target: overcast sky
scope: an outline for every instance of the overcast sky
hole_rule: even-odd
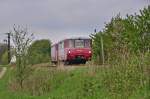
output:
[[[91,34],[96,27],[98,30],[102,30],[104,26],[104,23],[110,21],[111,18],[120,12],[122,16],[124,16],[128,13],[129,14],[133,14],[146,6],[150,5],[150,0],[0,0],[0,41],[1,41],[6,37],[1,33],[9,32],[12,28],[13,24],[25,26],[27,26],[30,32],[34,32],[36,39],[40,39],[45,38],[50,39],[54,42],[56,42],[66,37],[66,38],[76,36],[87,36]]]

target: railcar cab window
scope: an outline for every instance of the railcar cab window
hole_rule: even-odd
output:
[[[84,48],[84,40],[75,40],[75,48]]]
[[[70,48],[74,48],[74,40],[69,40],[69,46]]]
[[[89,39],[70,39],[69,42],[69,48],[90,48],[91,46],[91,40]]]

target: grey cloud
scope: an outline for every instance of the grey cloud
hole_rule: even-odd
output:
[[[47,38],[51,39],[55,42],[63,38],[73,36],[86,36],[90,34],[93,30],[95,28],[102,29],[104,25],[104,22],[108,22],[111,18],[120,12],[122,16],[124,16],[128,13],[130,14],[136,12],[146,6],[150,4],[149,0],[0,0],[0,33],[3,32],[8,32],[13,24],[26,25],[28,26],[31,31],[35,33],[37,39],[38,38]],[[0,39],[4,38],[3,37],[2,38],[0,34]]]

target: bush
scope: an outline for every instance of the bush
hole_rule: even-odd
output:
[[[101,60],[102,55],[101,50],[101,46],[100,39],[103,38],[104,42],[105,64],[106,63],[110,60],[109,59],[118,57],[120,54],[118,56],[117,52],[120,53],[122,53],[122,55],[126,53],[130,53],[130,52],[135,54],[140,52],[141,53],[146,53],[150,48],[150,27],[149,28],[150,24],[150,6],[147,7],[142,10],[140,10],[140,14],[138,16],[137,14],[133,15],[127,15],[127,17],[125,18],[123,18],[119,15],[113,18],[112,19],[109,23],[106,24],[104,29],[103,30],[103,31],[91,35],[91,36],[93,40],[93,58],[95,62],[101,63],[102,58]],[[115,51],[115,55],[114,53]]]
[[[31,95],[35,96],[39,96],[47,93],[50,92],[51,88],[50,77],[49,73],[46,71],[38,70],[34,72],[34,74],[29,77],[24,83],[24,91],[25,91]]]
[[[105,87],[105,89],[107,89],[110,95],[116,97],[121,98],[125,97],[128,98],[132,95],[134,94],[139,90],[147,88],[147,86],[149,82],[148,77],[149,79],[150,73],[148,76],[145,71],[147,70],[147,65],[145,64],[146,59],[145,55],[144,57],[135,55],[133,55],[125,58],[125,60],[123,59],[117,60],[119,61],[115,64],[113,65],[112,63],[111,67],[105,69],[105,70],[104,74],[102,78],[103,78],[103,83]],[[148,68],[150,68],[149,66]]]
[[[20,91],[25,93],[29,95],[35,96],[39,96],[47,93],[50,92],[51,87],[50,78],[50,73],[46,70],[39,69],[37,70],[32,71],[32,75],[29,75],[29,77],[23,81],[23,84],[21,89],[19,85],[17,82],[16,78],[12,78],[11,83],[10,81],[9,88],[12,90],[10,91],[18,92]]]
[[[29,53],[29,63],[33,65],[33,64],[37,64],[42,63],[50,62],[50,56],[51,48],[51,44],[49,40],[38,40],[34,42],[30,47],[28,51]]]

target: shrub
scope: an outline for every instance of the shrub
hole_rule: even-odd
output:
[[[149,75],[145,75],[146,72],[143,71],[147,70],[147,67],[145,63],[146,59],[146,58],[144,55],[143,57],[141,56],[134,55],[126,57],[126,60],[122,59],[118,60],[119,61],[115,64],[111,65],[111,67],[106,69],[105,68],[105,72],[103,76],[103,83],[106,89],[107,89],[111,96],[119,97],[121,98],[125,97],[128,98],[132,95],[134,94],[139,90],[146,88],[149,82],[148,77],[149,79]],[[125,61],[122,61],[123,60]]]
[[[113,18],[112,19],[109,23],[106,24],[104,29],[103,30],[103,31],[91,35],[91,36],[93,40],[93,57],[95,58],[93,58],[96,62],[101,63],[102,58],[101,60],[102,55],[100,39],[103,38],[104,42],[104,48],[105,62],[107,63],[109,59],[119,57],[117,56],[121,55],[113,52],[123,53],[122,54],[131,52],[135,54],[141,52],[139,53],[144,53],[150,50],[150,42],[149,44],[150,37],[150,16],[150,6],[147,7],[142,10],[140,10],[140,14],[138,16],[137,14],[133,15],[127,15],[127,17],[125,18],[123,18],[119,15]]]
[[[32,44],[30,47],[28,51],[29,53],[29,61],[30,59],[29,63],[33,65],[33,64],[37,64],[42,63],[50,62],[50,56],[51,48],[51,44],[49,40],[38,40],[33,43]]]
[[[31,75],[24,83],[24,91],[25,91],[31,95],[35,96],[39,96],[47,93],[50,92],[51,89],[50,76],[48,72],[42,70],[38,70],[34,72],[35,73]]]

